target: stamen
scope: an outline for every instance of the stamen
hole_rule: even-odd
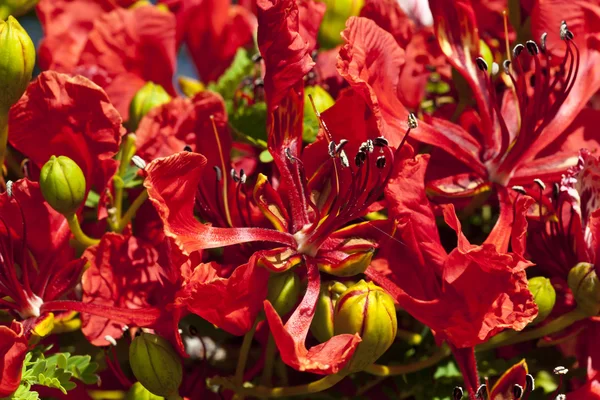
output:
[[[513,49],[513,58],[517,58],[521,53],[523,51],[524,47],[522,44],[517,44]]]
[[[464,392],[462,388],[457,386],[453,390],[453,400],[458,400],[462,399]]]
[[[529,53],[533,56],[539,54],[539,49],[537,45],[534,41],[530,40],[529,39],[526,43],[526,46]]]
[[[541,179],[537,178],[533,180],[534,183],[539,186],[542,191],[546,189],[546,185],[545,184]]]
[[[216,181],[219,182],[222,180],[222,173],[221,169],[217,166],[213,166],[214,171],[215,169],[216,177]]]
[[[540,40],[540,44],[541,50],[544,54],[546,52],[547,48],[546,44],[547,38],[547,32],[545,32],[541,35]]]
[[[328,153],[331,158],[335,158],[336,152],[336,144],[334,141],[330,141],[328,145]]]
[[[348,142],[348,140],[344,139],[343,138],[337,146],[335,146],[335,154],[339,154],[346,145]]]
[[[476,392],[476,398],[479,399],[483,399],[484,394],[487,388],[486,384],[481,384],[478,388]]]
[[[521,399],[524,393],[523,387],[518,384],[515,384],[513,387],[513,395],[515,398],[516,399]]]
[[[116,342],[115,338],[109,335],[105,335],[104,338],[109,344],[115,347],[117,346],[117,342]]]
[[[556,375],[565,375],[568,373],[568,369],[563,366],[558,366],[554,368],[553,373]]]
[[[135,154],[132,158],[132,163],[137,167],[142,170],[146,170],[145,169],[147,165],[146,161],[144,160],[140,157],[136,155]]]
[[[286,157],[291,164],[294,164],[296,159],[291,153],[291,152],[290,148],[285,148],[284,152]]]
[[[524,195],[528,194],[527,193],[523,186],[512,186],[512,190],[513,190],[520,194]]]
[[[533,392],[531,391],[535,390],[535,381],[532,375],[531,374],[527,374],[526,377],[526,390],[529,392]]]
[[[482,71],[485,72],[488,70],[488,66],[486,61],[481,57],[478,57],[476,60],[477,67]]]
[[[343,167],[347,168],[350,166],[348,158],[344,150],[340,150],[342,151],[339,153],[340,160]]]
[[[6,191],[9,197],[13,198],[13,181],[10,180],[6,182]]]
[[[376,164],[377,168],[382,169],[384,168],[386,164],[386,160],[385,156],[379,156],[376,161]]]
[[[511,61],[507,59],[508,60],[504,60],[503,65],[504,72],[508,75],[510,75],[510,69]]]
[[[241,184],[245,184],[247,179],[247,175],[245,173],[243,169],[241,169],[240,172],[239,180]]]
[[[226,219],[230,227],[233,227],[232,219],[230,214],[228,200],[228,180],[224,178],[222,188],[222,202]],[[221,163],[221,171],[226,171],[225,158],[222,147],[214,116],[212,114],[210,117],[217,145],[218,152]]]
[[[355,158],[355,164],[357,167],[361,167],[364,163],[367,157],[367,154],[364,152],[360,150],[359,150],[356,155]]]
[[[192,150],[191,146],[187,145],[185,145],[183,151],[188,152],[192,152]]]
[[[373,142],[374,146],[379,147],[387,147],[389,144],[388,140],[386,138],[382,137],[378,137],[378,138],[373,139]]]
[[[505,39],[505,43],[507,56],[510,60],[510,47],[509,43],[508,24],[508,18],[507,11],[503,9],[502,13],[503,17],[504,29]]]
[[[235,169],[232,168],[230,171],[230,175],[232,179],[235,183],[239,182],[239,179],[236,173]]]
[[[559,32],[561,40],[572,40],[574,37],[573,33],[569,30],[565,20],[561,21],[561,24]]]
[[[257,63],[263,60],[261,53],[255,53],[252,57],[251,59],[253,63]]]
[[[366,153],[373,153],[374,149],[374,144],[372,140],[368,139],[368,140],[362,143],[359,149],[359,151],[363,151]]]
[[[497,75],[499,71],[499,65],[495,62],[493,62],[492,65],[492,73],[493,75]]]
[[[413,113],[409,113],[408,118],[408,125],[410,129],[416,129],[418,126],[418,121],[416,117]]]

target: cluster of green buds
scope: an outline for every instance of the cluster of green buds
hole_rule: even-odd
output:
[[[593,317],[597,316],[600,312],[600,283],[597,274],[593,265],[585,262],[581,262],[571,269],[568,276],[568,284],[576,301],[578,309],[588,316]]]
[[[149,395],[161,396],[168,399],[172,398],[174,399],[179,398],[178,389],[182,382],[183,372],[181,360],[168,341],[161,337],[153,334],[143,333],[133,340],[129,350],[129,357],[131,369],[139,383],[151,394],[147,394],[142,388],[136,388],[136,393],[142,396],[133,398],[143,398],[154,399]]]

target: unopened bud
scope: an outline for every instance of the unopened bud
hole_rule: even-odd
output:
[[[268,284],[268,292],[267,297],[279,315],[282,316],[290,312],[297,302],[301,291],[301,283],[296,273],[292,269],[284,272],[271,274]]]
[[[528,288],[531,293],[538,308],[538,315],[531,324],[536,324],[546,319],[551,312],[555,304],[556,298],[556,292],[549,279],[544,277],[534,277],[528,280]]]
[[[183,374],[181,360],[172,347],[166,340],[159,336],[147,333],[143,333],[135,338],[130,346],[129,351],[130,366],[137,380],[149,391],[154,395],[166,397],[176,394],[181,383]]]
[[[126,395],[125,400],[159,400],[163,399],[162,395],[161,397],[153,394],[144,387],[140,382],[135,382],[132,386]]]
[[[135,95],[130,103],[129,118],[128,124],[131,131],[135,131],[137,128],[142,118],[152,109],[166,103],[170,102],[171,96],[165,91],[163,87],[152,82],[147,82]]]
[[[341,35],[340,34],[345,28],[345,24],[349,17],[358,15],[364,3],[364,0],[323,0],[326,5],[326,11],[321,24],[318,37],[318,41],[321,47],[325,49],[333,48],[342,43]]]
[[[578,308],[588,316],[597,316],[600,312],[600,283],[593,265],[589,263],[581,262],[571,269],[568,276],[568,285],[572,292],[577,303]]]
[[[181,90],[187,97],[192,97],[206,89],[203,83],[195,79],[183,76],[178,78],[178,83]]]
[[[39,181],[41,190],[45,199],[52,208],[62,214],[67,215],[73,214],[85,200],[86,188],[86,179],[80,167],[72,160],[65,156],[61,156],[57,157],[53,155],[47,163],[42,167]]]
[[[7,113],[11,106],[19,100],[25,91],[31,79],[33,69],[35,62],[35,48],[28,34],[21,26],[15,18],[9,16],[7,21],[0,20],[0,113]]]
[[[319,297],[317,301],[315,313],[313,317],[310,329],[314,337],[321,342],[325,342],[334,336],[334,313],[336,302],[340,295],[334,288],[335,285],[343,285],[343,284],[330,281],[325,281],[321,283]]]
[[[362,339],[346,368],[351,372],[360,371],[375,362],[393,344],[397,331],[397,320],[393,298],[380,287],[371,282],[361,281],[347,289],[339,298],[336,305],[334,321],[334,331],[336,335],[345,333],[352,334],[358,333]]]

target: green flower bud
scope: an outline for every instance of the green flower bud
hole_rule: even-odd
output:
[[[10,107],[18,101],[25,91],[32,76],[32,72],[35,62],[35,48],[28,34],[21,26],[15,18],[9,16],[7,21],[0,21],[0,113],[7,113]]]
[[[279,315],[284,315],[291,311],[294,306],[297,302],[301,291],[301,284],[300,280],[293,270],[288,270],[282,273],[275,273],[271,274],[268,284],[268,293],[267,297]]]
[[[359,15],[365,0],[323,0],[327,7],[319,30],[318,41],[322,48],[329,49],[343,43],[340,33],[345,29],[346,22],[349,17]]]
[[[569,287],[572,291],[578,307],[582,311],[588,316],[597,316],[600,312],[600,283],[593,265],[589,263],[581,262],[571,269],[568,276],[568,283]]]
[[[341,287],[345,290],[347,288],[339,282],[325,281],[321,283],[319,296],[316,307],[315,313],[312,320],[310,330],[314,337],[321,342],[325,342],[331,338],[334,334],[334,313],[336,302],[340,295],[340,291],[336,288]]]
[[[163,397],[154,395],[145,388],[140,382],[135,382],[132,386],[126,395],[125,400],[161,400],[165,398]]]
[[[546,319],[551,312],[555,304],[556,298],[556,292],[549,279],[544,277],[535,277],[528,280],[528,289],[532,294],[535,302],[538,307],[538,315],[531,324],[536,324]]]
[[[181,383],[183,374],[181,360],[172,347],[166,340],[159,336],[151,334],[143,333],[134,339],[129,349],[130,366],[137,380],[149,391],[155,395],[167,397],[176,394]]]
[[[40,175],[40,188],[45,199],[50,205],[54,209],[64,215],[69,215],[74,213],[85,200],[86,188],[86,179],[80,167],[72,160],[65,156],[61,156],[57,157],[53,155],[47,163],[42,167]]]
[[[310,102],[309,95],[312,96],[313,100],[318,111],[322,112],[332,106],[335,102],[328,92],[320,86],[309,86],[305,87],[304,100],[304,113],[303,120],[304,118],[303,140],[306,142],[314,142],[318,133],[320,126],[319,121],[314,111]]]
[[[163,87],[152,82],[147,82],[136,94],[133,98],[130,104],[129,119],[128,124],[131,131],[137,130],[139,124],[143,117],[152,109],[166,103],[171,102],[171,96],[165,91]]]
[[[375,362],[380,356],[384,354],[394,341],[397,331],[397,320],[393,298],[381,288],[373,283],[362,280],[356,284],[350,287],[341,295],[336,304],[334,322],[334,330],[336,335],[346,333],[351,334],[358,333],[362,339],[346,368],[351,372],[360,371]]]
[[[487,71],[490,75],[492,71],[492,67],[494,60],[493,54],[491,50],[488,45],[484,41],[480,39],[480,44],[479,48],[480,52],[480,56],[484,59],[488,66],[488,70]]]
[[[21,16],[25,14],[38,3],[39,0],[2,0],[0,3],[0,19],[5,20],[10,15],[16,17]]]

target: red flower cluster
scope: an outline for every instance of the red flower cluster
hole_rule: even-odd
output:
[[[357,374],[402,375],[433,367],[452,353],[463,378],[452,394],[454,399],[526,399],[535,389],[535,375],[553,370],[559,382],[543,387],[555,398],[600,399],[600,355],[595,344],[600,318],[600,136],[596,128],[600,85],[600,2],[565,1],[375,0],[345,3],[331,0],[166,0],[157,2],[113,0],[39,0],[35,9],[45,34],[36,52],[42,72],[31,80],[33,43],[12,16],[0,26],[0,153],[0,396],[17,399],[33,391],[84,399],[97,372],[102,378],[100,389],[128,391],[127,397],[211,398],[219,394],[262,398],[301,395],[327,390],[342,380],[360,382]],[[403,398],[444,398],[439,385],[412,380]],[[200,79],[183,77],[174,85],[180,48],[188,52]],[[478,375],[498,374],[476,360],[493,354],[506,371],[492,387]],[[69,358],[89,341],[88,355],[105,360],[98,372],[87,358]],[[563,383],[567,368],[549,364],[558,359],[583,372]],[[350,393],[377,396],[385,380]],[[538,345],[553,348],[552,362],[531,350]],[[26,12],[26,4],[10,5],[6,15]],[[301,372],[322,375],[310,384]]]

